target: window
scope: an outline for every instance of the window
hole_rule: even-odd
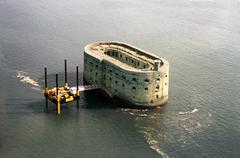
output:
[[[98,72],[95,73],[97,77],[98,73]]]
[[[157,81],[160,81],[160,78],[157,78]]]
[[[144,81],[145,83],[149,83],[149,79],[145,79]]]
[[[157,94],[156,96],[157,100],[159,96]]]
[[[94,66],[97,68],[98,68],[98,65]]]
[[[146,67],[146,65],[143,65],[144,70]]]
[[[137,66],[139,66],[139,62],[137,62]]]
[[[137,79],[136,78],[132,78],[132,81],[137,81]]]
[[[122,58],[122,54],[120,54],[120,58]]]
[[[110,55],[110,52],[108,50],[107,55]]]
[[[133,90],[136,90],[136,87],[132,87]]]
[[[107,52],[104,52],[104,54],[107,54]]]
[[[125,87],[124,83],[123,85],[122,83],[122,87]]]
[[[110,68],[109,72],[111,73],[112,71]]]
[[[123,74],[122,79],[126,79],[126,78]]]
[[[111,81],[112,79],[110,76],[109,80]]]
[[[117,84],[117,81],[115,81],[115,84]]]
[[[128,58],[126,56],[125,60],[128,61]]]
[[[134,60],[132,60],[132,63],[134,63]]]
[[[148,87],[144,87],[146,88],[143,90],[148,91]]]

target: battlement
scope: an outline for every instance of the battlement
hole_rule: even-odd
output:
[[[134,46],[127,44],[119,42],[114,42],[97,42],[87,45],[84,50],[84,78],[87,82],[91,84],[95,84],[99,85],[104,93],[115,100],[117,98],[131,104],[140,107],[154,107],[158,105],[162,105],[167,102],[168,98],[168,90],[169,66],[168,61],[153,54],[142,50]]]

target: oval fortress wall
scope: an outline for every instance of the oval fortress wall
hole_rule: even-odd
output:
[[[161,60],[161,65],[154,64],[148,64],[148,62],[143,60],[139,60],[133,56],[121,52],[121,50],[115,50],[108,48],[98,50],[90,44],[91,45],[86,46],[84,53],[84,80],[91,84],[95,84],[99,85],[106,94],[113,99],[116,98],[121,99],[127,102],[132,105],[146,107],[153,107],[165,104],[168,99],[168,89],[169,67],[168,63],[165,59],[154,57],[154,60],[158,59]],[[120,66],[117,62],[119,61],[124,64]],[[121,43],[121,47],[125,48],[124,47],[125,44]],[[110,42],[112,46],[116,42]],[[97,52],[92,53],[91,50],[92,49]],[[128,49],[132,46],[127,45]],[[152,56],[147,54],[146,56]],[[134,48],[136,52],[136,48],[134,47]]]

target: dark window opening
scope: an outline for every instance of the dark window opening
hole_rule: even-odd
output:
[[[156,96],[157,100],[159,96],[157,94]]]
[[[167,85],[167,83],[164,84]]]
[[[148,87],[145,87],[145,91],[148,91]]]
[[[97,71],[96,73],[96,77],[98,75]]]
[[[132,63],[134,63],[134,60],[132,60]]]
[[[132,81],[137,81],[137,79],[136,78],[132,78]]]
[[[128,59],[126,56],[125,60],[127,61]]]
[[[157,81],[160,81],[160,78],[157,78]]]
[[[97,68],[98,68],[98,65],[94,66]]]
[[[145,81],[144,82],[148,83],[149,81],[149,79],[145,79]]]
[[[137,62],[137,66],[139,66],[139,62]]]
[[[124,83],[123,85],[122,83],[122,87],[125,87]]]
[[[112,79],[110,76],[109,80],[111,81]]]
[[[122,79],[126,79],[126,78],[123,74]]]
[[[115,81],[115,84],[117,84],[117,81]]]
[[[143,66],[145,70],[146,66],[146,65]]]
[[[120,58],[122,58],[122,54],[120,54]]]
[[[133,90],[136,90],[136,87],[132,87]]]

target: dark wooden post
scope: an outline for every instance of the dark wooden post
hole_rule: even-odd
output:
[[[56,99],[57,101],[56,106],[56,110],[58,114],[58,74],[56,74]]]
[[[64,62],[65,68],[65,86],[67,87],[68,86],[67,79],[67,60],[65,58]]]
[[[47,95],[48,91],[47,80],[47,67],[44,67],[45,77],[45,88],[44,93],[46,101],[45,107],[46,105],[46,110],[48,110],[48,100]]]
[[[79,108],[79,86],[78,88],[79,84],[78,79],[79,81],[78,77],[79,79],[78,72],[78,66],[76,66],[76,84],[77,88],[76,92],[77,96],[77,108]]]

